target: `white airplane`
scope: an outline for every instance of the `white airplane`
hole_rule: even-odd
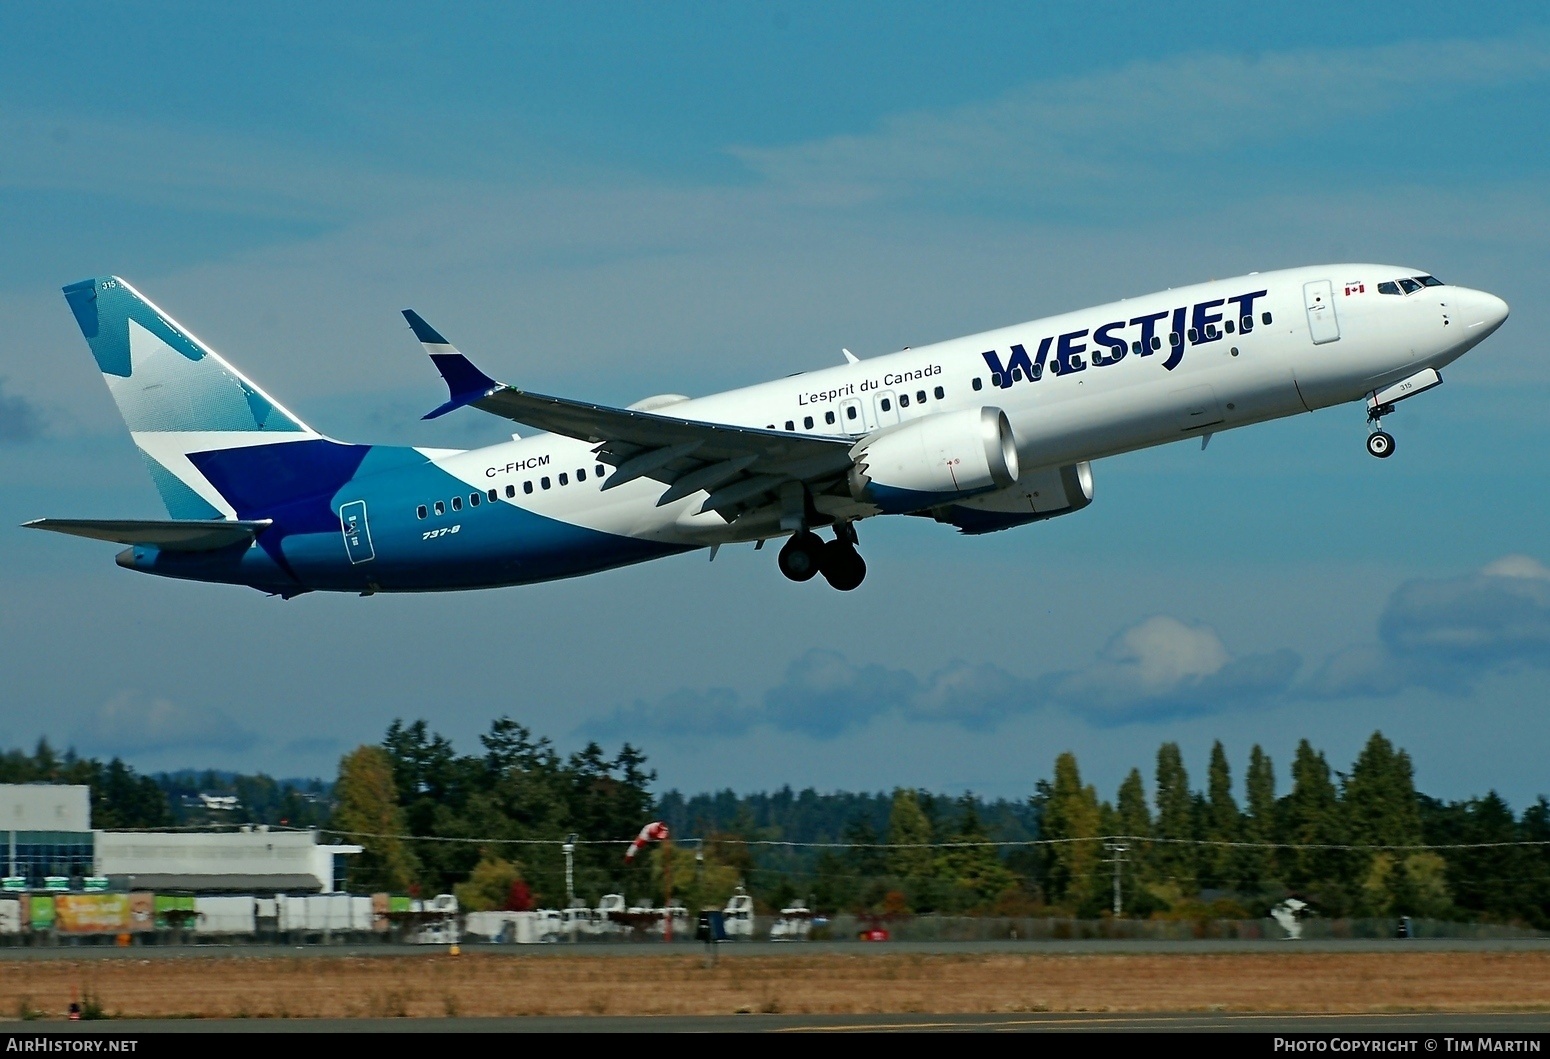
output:
[[[579,575],[697,548],[784,538],[778,566],[793,581],[821,575],[837,590],[859,587],[867,569],[857,550],[857,522],[883,513],[927,516],[975,535],[1079,511],[1093,499],[1091,462],[1109,456],[1365,399],[1372,456],[1389,457],[1395,441],[1380,425],[1397,403],[1441,384],[1440,371],[1500,327],[1509,307],[1493,294],[1444,284],[1420,270],[1374,264],[1334,264],[1263,273],[1176,289],[863,360],[846,351],[844,364],[698,399],[664,394],[621,409],[533,393],[493,381],[411,310],[403,313],[449,387],[449,398],[428,419],[468,405],[544,432],[469,451],[346,444],[314,432],[122,280],[105,276],[63,289],[171,516],[168,520],[36,520],[27,526],[122,543],[119,566],[177,578],[246,585],[289,598],[307,591],[421,591],[516,585]]]

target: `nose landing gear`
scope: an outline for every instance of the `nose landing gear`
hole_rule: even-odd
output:
[[[1375,429],[1369,436],[1366,443],[1367,451],[1373,456],[1379,458],[1386,458],[1394,454],[1395,442],[1393,436],[1380,429]]]
[[[857,540],[854,527],[846,522],[835,526],[836,538],[826,543],[808,529],[795,533],[782,548],[778,556],[778,567],[786,577],[794,581],[805,582],[821,572],[830,586],[840,591],[850,591],[860,586],[866,575],[866,565],[856,548]]]

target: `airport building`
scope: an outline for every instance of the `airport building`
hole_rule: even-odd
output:
[[[44,784],[0,785],[0,817],[7,829],[6,888],[11,889],[80,888],[86,879],[103,880],[113,890],[145,890],[201,893],[284,894],[331,893],[342,891],[347,858],[362,851],[358,845],[322,844],[316,831],[274,831],[262,825],[231,831],[156,832],[93,830],[90,824],[90,792],[87,786]]]

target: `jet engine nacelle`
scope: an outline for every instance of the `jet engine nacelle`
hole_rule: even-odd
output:
[[[853,497],[890,513],[908,513],[1015,484],[1019,467],[1015,440],[1007,416],[998,408],[984,407],[929,415],[861,442],[851,451],[855,462],[848,480]]]
[[[976,535],[1014,527],[1078,511],[1090,504],[1093,496],[1093,480],[1090,466],[1087,461],[1062,467],[1041,469],[1022,476],[1014,486],[962,500],[931,511],[937,521],[954,525],[965,534]]]

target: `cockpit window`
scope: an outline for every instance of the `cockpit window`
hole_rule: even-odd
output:
[[[1392,281],[1379,282],[1377,286],[1378,293],[1386,295],[1399,295],[1401,292],[1397,283]]]
[[[1433,276],[1425,276],[1415,277],[1422,285],[1428,287],[1444,285],[1442,281]]]
[[[1409,294],[1422,289],[1422,286],[1417,280],[1408,278],[1403,278],[1398,281],[1405,294]]]

